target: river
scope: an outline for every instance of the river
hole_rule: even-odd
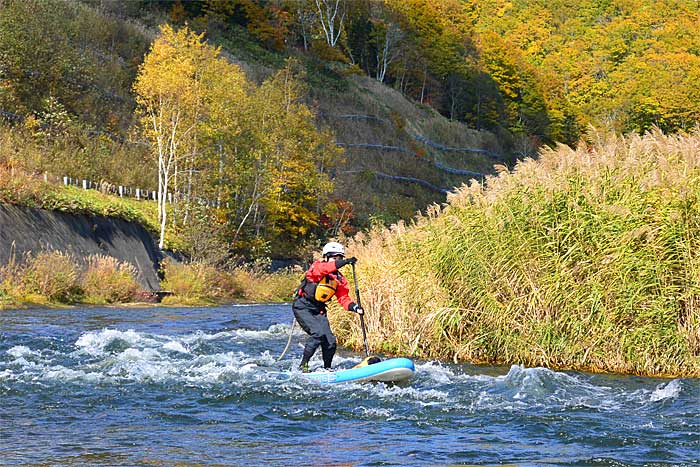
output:
[[[304,335],[295,331],[289,357],[279,363],[275,360],[286,344],[291,318],[289,305],[243,305],[205,308],[87,308],[81,309],[0,311],[0,465],[33,466],[399,466],[478,465],[553,466],[677,466],[700,465],[700,379],[663,379],[553,371],[543,368],[495,367],[416,361],[416,377],[400,386],[380,383],[326,385],[309,381],[295,369]],[[333,365],[350,368],[364,356],[340,348]]]

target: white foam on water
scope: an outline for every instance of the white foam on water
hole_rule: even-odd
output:
[[[15,360],[9,363],[19,368],[0,369],[2,379],[18,378],[24,380],[121,383],[125,381],[194,385],[204,387],[222,384],[232,390],[263,390],[278,394],[287,393],[293,396],[301,391],[327,397],[329,387],[312,383],[295,371],[297,360],[278,364],[276,352],[249,353],[246,342],[251,340],[280,341],[288,335],[290,325],[274,324],[263,330],[241,329],[221,332],[207,333],[200,330],[180,336],[146,334],[130,330],[103,329],[84,333],[75,342],[76,351],[71,354],[58,354],[51,358],[73,358],[74,364],[62,362],[63,366],[51,362],[50,358],[23,345],[12,347],[6,353]],[[526,410],[532,407],[588,407],[604,410],[614,410],[631,402],[649,403],[678,397],[682,390],[681,380],[676,380],[657,386],[655,390],[640,390],[632,394],[623,390],[593,384],[584,376],[572,375],[543,368],[527,368],[514,364],[504,376],[461,373],[458,367],[434,361],[416,363],[416,374],[413,381],[406,385],[366,384],[351,383],[338,386],[332,393],[357,394],[359,398],[376,397],[390,404],[403,403],[416,407],[470,410]],[[335,355],[334,364],[335,368],[349,368],[360,362],[361,355]],[[218,341],[213,350],[225,345],[227,350],[212,351],[198,345]],[[312,361],[312,367],[322,367],[320,350]],[[390,408],[376,416],[392,416]],[[92,357],[85,363],[85,355]]]
[[[102,331],[96,332],[87,332],[79,337],[75,345],[81,350],[93,356],[99,356],[104,354],[107,347],[111,344],[118,340],[124,342],[130,346],[150,346],[157,345],[157,341],[147,338],[133,330],[122,331],[110,329],[103,329]]]
[[[232,335],[242,338],[255,340],[264,339],[266,340],[271,338],[288,337],[290,326],[285,324],[281,324],[274,324],[264,330],[239,329],[232,331]],[[299,327],[295,326],[295,334],[302,332]]]
[[[32,355],[38,355],[38,352],[34,352],[29,348],[23,345],[18,345],[20,346],[15,346],[7,350],[7,354],[18,359]]]
[[[421,406],[432,406],[444,404],[450,401],[450,397],[448,392],[435,389],[427,389],[411,386],[407,386],[387,385],[379,382],[379,384],[369,385],[356,384],[354,386],[362,388],[367,388],[367,392],[374,396],[394,402],[398,401],[409,402],[409,401]]]
[[[430,361],[425,363],[415,365],[416,372],[422,375],[426,375],[433,381],[438,384],[448,384],[454,382],[456,378],[456,374],[442,363],[434,361]]]
[[[199,344],[218,340],[234,342],[239,338],[252,339],[269,339],[275,333],[285,328],[281,325],[274,325],[266,330],[240,330],[209,334],[199,331],[183,336],[166,336],[141,334],[132,330],[122,331],[107,329],[97,332],[88,332],[79,337],[75,344],[79,351],[100,359],[89,364],[92,369],[98,369],[110,377],[135,381],[173,383],[182,382],[193,384],[215,383],[225,379],[241,379],[243,375],[249,375],[256,372],[259,365],[267,366],[275,364],[275,359],[268,350],[259,355],[249,355],[243,352],[227,352],[193,356],[191,348],[196,348]],[[117,353],[108,351],[112,343],[120,344],[117,349],[127,348]]]
[[[221,340],[268,340],[272,338],[284,338],[288,337],[289,331],[289,325],[283,324],[272,324],[269,328],[261,330],[245,329],[239,329],[208,334],[201,331],[197,331],[191,334],[183,336],[180,339],[183,344],[194,345],[200,343]],[[298,327],[295,327],[295,335],[301,332]]]
[[[394,414],[391,409],[374,407],[369,408],[360,406],[357,409],[360,415],[364,417],[374,418],[378,418],[391,419]]]
[[[61,366],[55,366],[45,370],[42,375],[42,379],[54,380],[64,382],[71,382],[80,381],[92,383],[97,383],[105,380],[104,375],[98,373],[72,369]]]
[[[185,348],[181,342],[173,340],[173,341],[166,342],[163,346],[163,349],[181,353],[185,354],[186,353],[190,353],[190,351],[186,348]]]
[[[682,390],[681,380],[675,379],[667,383],[658,385],[654,391],[650,394],[649,401],[656,402],[669,399],[674,399],[678,397]]]
[[[183,336],[179,339],[182,343],[186,345],[193,346],[201,343],[213,341],[221,339],[230,339],[234,334],[230,332],[220,332],[212,334],[208,334],[201,331],[197,331],[192,334]]]
[[[514,390],[513,399],[545,404],[549,406],[574,407],[583,407],[612,412],[618,411],[626,407],[630,407],[677,398],[682,392],[683,388],[682,381],[678,379],[657,385],[654,390],[640,389],[630,392],[623,388],[591,383],[584,375],[572,375],[543,368],[525,368],[514,364],[506,376],[497,378],[507,388]]]
[[[502,376],[490,376],[470,377],[479,382],[475,396],[469,405],[474,410],[493,409],[516,410],[525,410],[535,407],[556,407],[561,409],[583,407],[609,411],[619,410],[625,403],[625,398],[610,387],[592,384],[581,377],[540,367],[528,368],[518,365],[512,365],[507,374]]]
[[[23,357],[19,357],[10,363],[23,369],[29,369],[42,368],[43,366],[41,362],[38,363],[33,361],[28,360]]]
[[[279,335],[288,336],[290,328],[289,324],[278,323],[270,326],[267,331],[273,335]],[[294,327],[295,334],[305,334],[297,324]]]

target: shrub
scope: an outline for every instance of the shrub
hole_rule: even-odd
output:
[[[162,263],[162,270],[164,278],[161,284],[162,289],[172,292],[174,297],[166,297],[165,303],[193,304],[214,302],[222,295],[219,285],[218,273],[216,269],[212,266],[201,263],[177,263],[167,260]]]
[[[239,268],[229,271],[218,270],[212,266],[201,263],[176,263],[169,261],[164,261],[162,268],[165,277],[161,284],[162,289],[172,292],[173,296],[164,298],[164,304],[183,304],[188,305],[212,303],[240,299],[250,302],[282,302],[291,300],[293,291],[299,284],[301,273],[288,270],[277,272],[267,272],[266,268],[258,264]]]
[[[39,294],[51,301],[67,303],[74,300],[82,294],[79,279],[79,271],[75,261],[69,254],[57,251],[47,251],[38,253],[35,257],[29,256],[22,274],[22,284],[27,292]]]
[[[233,271],[232,278],[240,291],[241,297],[247,301],[262,302],[282,302],[291,300],[293,292],[299,284],[302,274],[293,272],[289,270],[271,273],[251,268],[241,268]]]
[[[88,258],[86,270],[82,278],[82,286],[86,296],[86,301],[98,303],[121,303],[133,300],[140,288],[135,278],[137,274],[135,267],[127,262],[121,262],[114,257],[101,255],[94,255]]]
[[[335,62],[348,63],[349,61],[346,55],[338,48],[331,47],[326,41],[321,39],[316,40],[312,41],[312,49],[315,53],[318,58],[325,62]]]

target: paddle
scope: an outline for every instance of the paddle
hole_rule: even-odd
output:
[[[359,367],[368,365],[380,362],[382,360],[378,357],[374,356],[370,356],[365,324],[364,319],[364,314],[360,314],[360,319],[364,342],[366,357],[364,360],[355,367]],[[360,295],[357,276],[354,262],[351,264],[352,268],[357,302],[358,307],[362,308]]]

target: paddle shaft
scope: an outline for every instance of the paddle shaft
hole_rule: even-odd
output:
[[[363,336],[366,356],[368,357],[370,356],[368,344],[364,319],[364,315],[360,313],[360,319]],[[352,266],[353,276],[355,285],[355,289],[357,302],[358,307],[362,308],[359,289],[357,276],[356,273],[355,265],[353,262]]]

